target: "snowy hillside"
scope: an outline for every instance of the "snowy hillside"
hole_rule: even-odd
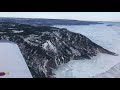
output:
[[[8,22],[1,22],[0,25],[0,40],[5,40],[10,41],[17,43],[17,46],[16,44],[12,44],[13,46],[9,45],[9,44],[1,46],[1,52],[3,55],[1,54],[1,59],[4,55],[5,60],[3,59],[2,58],[1,62],[6,60],[6,62],[2,62],[5,64],[2,68],[1,66],[2,70],[4,67],[6,70],[0,72],[10,72],[12,76],[9,77],[14,77],[14,75],[19,78],[21,74],[15,74],[21,72],[24,77],[30,77],[26,75],[32,75],[33,78],[38,78],[53,77],[55,71],[55,77],[91,77],[99,74],[104,72],[108,70],[115,65],[120,62],[119,59],[120,57],[116,54],[120,54],[119,49],[120,49],[119,45],[120,39],[119,41],[120,36],[119,29],[119,25],[107,25],[103,24],[78,26],[61,26],[69,29],[62,29],[54,27],[48,26],[40,26],[38,27],[24,24]],[[11,54],[6,54],[9,55],[5,57],[5,50],[6,51]],[[9,59],[12,60],[9,64]],[[12,67],[8,69],[7,67],[11,67],[10,66]],[[6,48],[2,48],[3,46]],[[8,64],[6,67],[4,66]],[[19,46],[20,50],[18,48]],[[4,54],[3,52],[4,49]],[[69,64],[64,64],[67,63]],[[2,42],[3,45],[3,41]]]
[[[0,76],[0,78],[32,78],[32,76],[29,70],[23,57],[20,51],[18,46],[17,45],[17,44],[11,42],[1,41],[0,42],[0,72],[2,72],[9,73],[9,74],[4,76]]]
[[[56,70],[54,71],[56,75],[54,76],[62,78],[60,77],[70,78],[68,77],[80,78],[84,77],[86,78],[94,76],[107,71],[112,67],[117,64],[120,63],[120,30],[120,25],[116,24],[118,25],[115,24],[111,26],[107,26],[107,24],[101,24],[99,25],[84,25],[80,26],[76,25],[72,26],[65,26],[56,25],[55,27],[63,28],[67,28],[69,30],[73,32],[80,33],[86,36],[99,45],[100,45],[106,48],[107,49],[112,51],[118,54],[119,54],[119,56],[116,56],[116,57],[105,54],[100,54],[95,57],[94,57],[90,60],[74,60],[69,62],[69,63],[62,65]]]
[[[53,70],[58,68],[59,66],[59,65],[67,63],[72,60],[79,60],[84,61],[86,58],[86,61],[90,61],[92,57],[94,57],[99,54],[101,53],[110,55],[114,57],[118,54],[113,51],[105,48],[97,44],[96,44],[95,40],[94,42],[87,37],[79,33],[76,33],[72,32],[67,29],[63,29],[47,26],[40,26],[38,27],[24,24],[8,22],[1,22],[0,25],[0,40],[6,40],[11,41],[17,43],[18,47],[19,47],[22,54],[25,59],[25,60],[32,75],[35,78],[53,77]],[[73,28],[71,26],[71,28],[70,30]],[[87,25],[84,26],[88,27]]]

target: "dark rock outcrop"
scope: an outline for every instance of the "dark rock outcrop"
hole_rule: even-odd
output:
[[[61,29],[53,27],[45,26],[36,27],[28,25],[15,23],[5,22],[1,23],[0,24],[0,40],[6,40],[11,41],[17,43],[23,55],[30,70],[34,78],[52,77],[52,70],[56,68],[62,63],[66,63],[70,61],[71,60],[89,59],[92,57],[97,55],[97,53],[102,52],[100,53],[105,53],[113,55],[118,55],[114,53],[107,50],[96,44],[89,39],[83,35],[77,33],[71,32],[66,29]]]

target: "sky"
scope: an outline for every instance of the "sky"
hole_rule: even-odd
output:
[[[120,21],[120,12],[0,12],[0,17],[16,17],[20,18],[18,17],[23,18],[41,18],[56,19],[73,19],[78,20],[93,21]]]

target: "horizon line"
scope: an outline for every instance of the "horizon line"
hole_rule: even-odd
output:
[[[71,19],[59,18],[45,18],[35,17],[37,18],[33,17],[10,17],[4,16],[6,17],[2,16],[2,17],[0,15],[0,18],[17,18],[20,19],[18,18],[25,19],[23,18],[30,19],[52,19],[65,20],[70,20],[83,21],[87,21],[100,22],[120,22],[120,21],[110,20],[100,20],[102,21],[98,20],[84,20],[80,19],[82,20],[76,19]]]

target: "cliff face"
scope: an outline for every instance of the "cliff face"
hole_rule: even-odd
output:
[[[97,55],[97,53],[102,52],[100,53],[105,53],[113,55],[118,55],[114,53],[107,50],[96,44],[86,37],[80,34],[71,32],[69,30],[65,29],[61,29],[53,27],[46,26],[42,26],[36,27],[28,25],[15,23],[10,23],[2,22],[4,23],[0,23],[0,40],[5,40],[12,41],[17,43],[22,53],[31,72],[34,78],[35,77],[52,77],[52,70],[56,68],[62,63],[66,63],[70,61],[70,60],[89,59],[92,57]]]

